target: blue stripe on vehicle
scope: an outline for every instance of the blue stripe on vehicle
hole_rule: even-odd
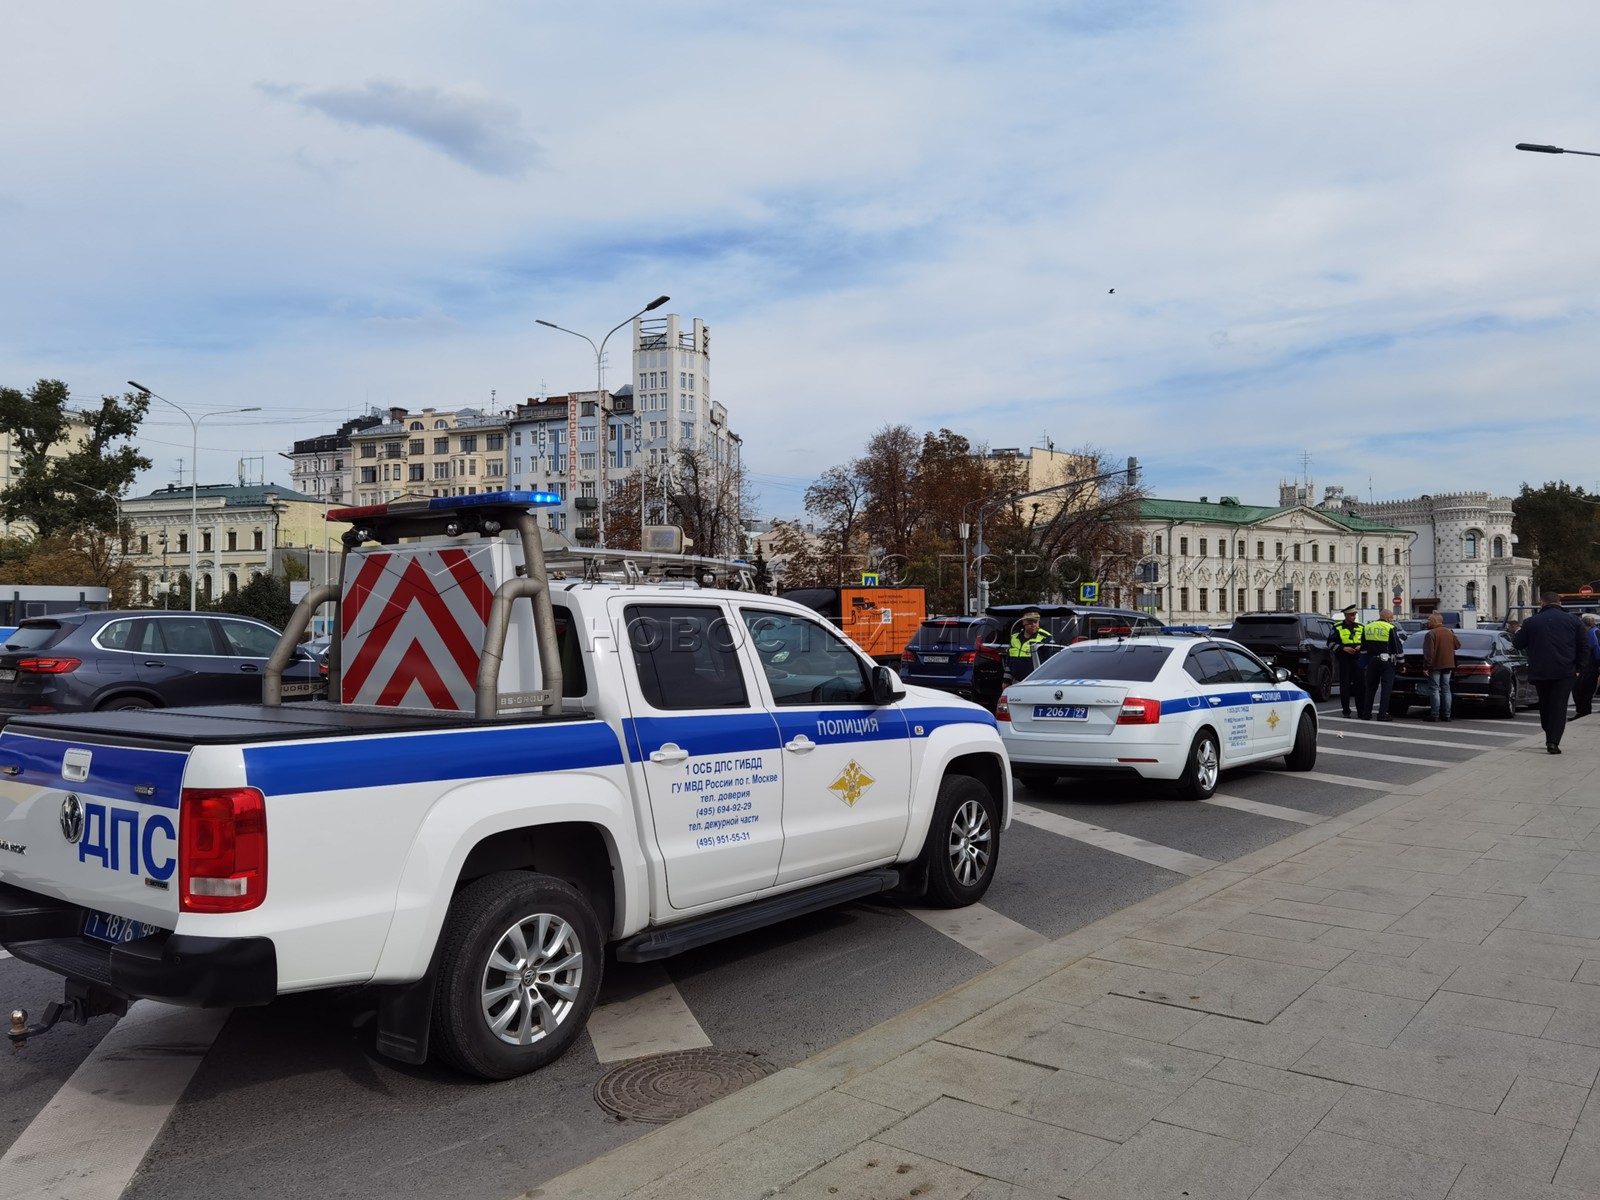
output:
[[[781,739],[785,743],[800,734],[818,744],[823,745],[895,740],[904,740],[907,736],[906,714],[895,707],[886,707],[879,709],[818,710],[814,709],[776,709],[773,714],[779,726]]]
[[[764,710],[746,710],[726,713],[634,718],[625,722],[630,753],[634,761],[647,760],[649,753],[669,743],[675,744],[693,756],[733,753],[776,748],[780,743],[778,728],[771,715]]]
[[[183,773],[188,755],[182,752],[169,752],[104,745],[76,745],[72,742],[13,733],[0,734],[0,767],[18,767],[18,774],[7,777],[13,781],[43,787],[76,790],[99,797],[172,809],[179,807]],[[75,748],[88,751],[91,762],[87,780],[69,781],[63,778],[63,760],[67,751]],[[136,788],[150,789],[150,794],[141,794]]]
[[[1298,702],[1308,698],[1306,693],[1297,689],[1279,687],[1268,691],[1221,693],[1206,693],[1169,699],[1161,702],[1162,715],[1241,706],[1285,704]],[[1219,700],[1218,704],[1211,704],[1212,699]]]
[[[997,723],[993,715],[980,709],[945,707],[914,707],[901,710],[910,726],[914,736],[925,736],[940,728],[955,725],[976,725],[996,729]]]
[[[614,730],[602,721],[580,721],[395,736],[368,736],[324,742],[247,746],[243,751],[248,784],[268,795],[282,795],[597,768],[622,764],[624,755]]]

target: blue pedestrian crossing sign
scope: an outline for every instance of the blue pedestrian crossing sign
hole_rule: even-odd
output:
[[[866,587],[876,587],[880,585],[880,575],[876,572],[863,572],[861,576],[861,586]]]
[[[1079,585],[1079,602],[1084,603],[1097,603],[1099,596],[1099,583],[1086,582]]]

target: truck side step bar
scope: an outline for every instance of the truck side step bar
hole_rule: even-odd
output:
[[[618,961],[637,963],[663,959],[732,936],[748,932],[804,914],[895,889],[900,883],[900,874],[896,869],[882,868],[831,881],[727,911],[722,911],[657,929],[644,931],[614,945]]]

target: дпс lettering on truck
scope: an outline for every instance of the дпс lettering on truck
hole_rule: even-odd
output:
[[[376,989],[378,1052],[413,1063],[434,1055],[475,1076],[506,1079],[550,1063],[578,1037],[596,999],[608,951],[624,961],[654,960],[812,910],[899,888],[952,908],[978,901],[992,880],[1012,805],[1006,758],[990,714],[945,694],[905,687],[810,610],[775,597],[663,578],[662,559],[636,555],[622,579],[608,578],[602,550],[573,578],[552,577],[536,515],[557,496],[508,492],[335,510],[329,518],[350,522],[338,583],[310,590],[265,671],[262,704],[16,717],[0,734],[0,946],[65,978],[65,996],[34,1026],[17,1013],[10,1037],[22,1044],[60,1020],[83,1022],[142,998],[206,1007],[266,1004],[284,993],[363,987]],[[284,706],[282,671],[314,607],[331,600],[339,610],[326,696]]]

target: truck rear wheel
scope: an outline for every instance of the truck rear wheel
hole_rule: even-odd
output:
[[[969,776],[950,775],[942,781],[922,857],[927,883],[923,899],[934,907],[955,908],[973,904],[985,894],[996,870],[999,852],[998,807],[989,789]]]
[[[600,988],[604,953],[597,918],[584,894],[562,880],[526,872],[501,872],[479,879],[462,890],[452,903],[441,938],[432,1035],[441,1057],[462,1071],[487,1079],[506,1079],[544,1067],[564,1053],[583,1030]]]

